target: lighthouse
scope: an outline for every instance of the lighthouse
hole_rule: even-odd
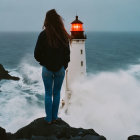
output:
[[[68,106],[68,103],[73,91],[71,86],[74,82],[75,81],[81,77],[85,76],[86,74],[86,60],[85,45],[86,35],[84,35],[83,22],[78,19],[78,17],[77,15],[75,19],[71,24],[71,35],[72,39],[70,45],[70,61],[68,66],[68,70],[67,68],[66,72],[65,80],[66,82],[65,86],[66,94],[65,102]]]

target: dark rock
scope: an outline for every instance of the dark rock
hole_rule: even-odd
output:
[[[7,135],[5,129],[4,130],[1,126],[0,129],[0,140],[7,140]]]
[[[8,74],[8,71],[5,70],[2,64],[0,64],[0,70],[1,74]]]
[[[140,140],[140,135],[134,135],[129,137],[128,136],[128,140]]]
[[[19,77],[15,77],[8,74],[9,72],[8,71],[4,69],[3,65],[0,64],[0,80],[4,79],[9,80],[19,80],[20,78]]]
[[[34,136],[30,139],[33,140],[59,140],[54,136],[46,137],[40,136]]]
[[[9,132],[7,134],[7,139],[10,140],[15,140],[15,138],[13,134]]]
[[[102,136],[96,136],[90,135],[86,135],[80,140],[106,140],[106,138]]]
[[[22,139],[31,140],[91,140],[89,139],[96,140],[107,140],[102,136],[101,136],[98,134],[92,129],[74,128],[69,126],[66,122],[61,119],[56,123],[50,124],[52,125],[47,124],[43,117],[35,120],[28,125],[20,129],[15,133],[13,134],[9,134],[8,140],[24,140]]]

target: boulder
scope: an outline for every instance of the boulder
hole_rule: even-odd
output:
[[[4,79],[9,80],[19,80],[21,78],[13,76],[9,75],[9,72],[6,70],[4,68],[2,64],[0,64],[0,80]]]
[[[20,129],[15,133],[8,136],[8,140],[43,140],[106,140],[106,138],[102,136],[101,136],[92,129],[88,129],[78,128],[71,127],[71,126],[61,119],[60,118],[57,122],[50,125],[51,124],[47,124],[47,123],[44,119],[44,117],[43,117],[35,120],[26,126]]]
[[[129,137],[128,136],[128,140],[140,140],[140,135],[134,135]]]

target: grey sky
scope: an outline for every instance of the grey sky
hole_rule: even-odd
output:
[[[68,31],[70,28],[70,24],[75,18],[76,12],[79,16],[79,19],[83,21],[84,23],[84,27],[86,31],[140,31],[140,0],[0,0],[0,31],[39,31],[41,30],[44,19],[46,12],[47,11],[53,8],[55,8],[60,15],[64,18],[64,22],[67,29]]]

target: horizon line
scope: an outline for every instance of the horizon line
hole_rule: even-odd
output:
[[[84,33],[89,32],[140,32],[140,30],[136,31],[137,30],[129,30],[131,31],[125,30],[87,30],[83,32],[86,32]],[[6,30],[2,30],[1,32],[0,30],[0,33],[9,32],[16,32],[14,33],[18,32],[16,33],[21,32],[27,33],[30,32],[40,32],[43,30],[38,31],[40,30],[24,30],[26,31],[22,30],[8,30],[10,31]],[[70,32],[69,31],[69,33],[70,33]]]

